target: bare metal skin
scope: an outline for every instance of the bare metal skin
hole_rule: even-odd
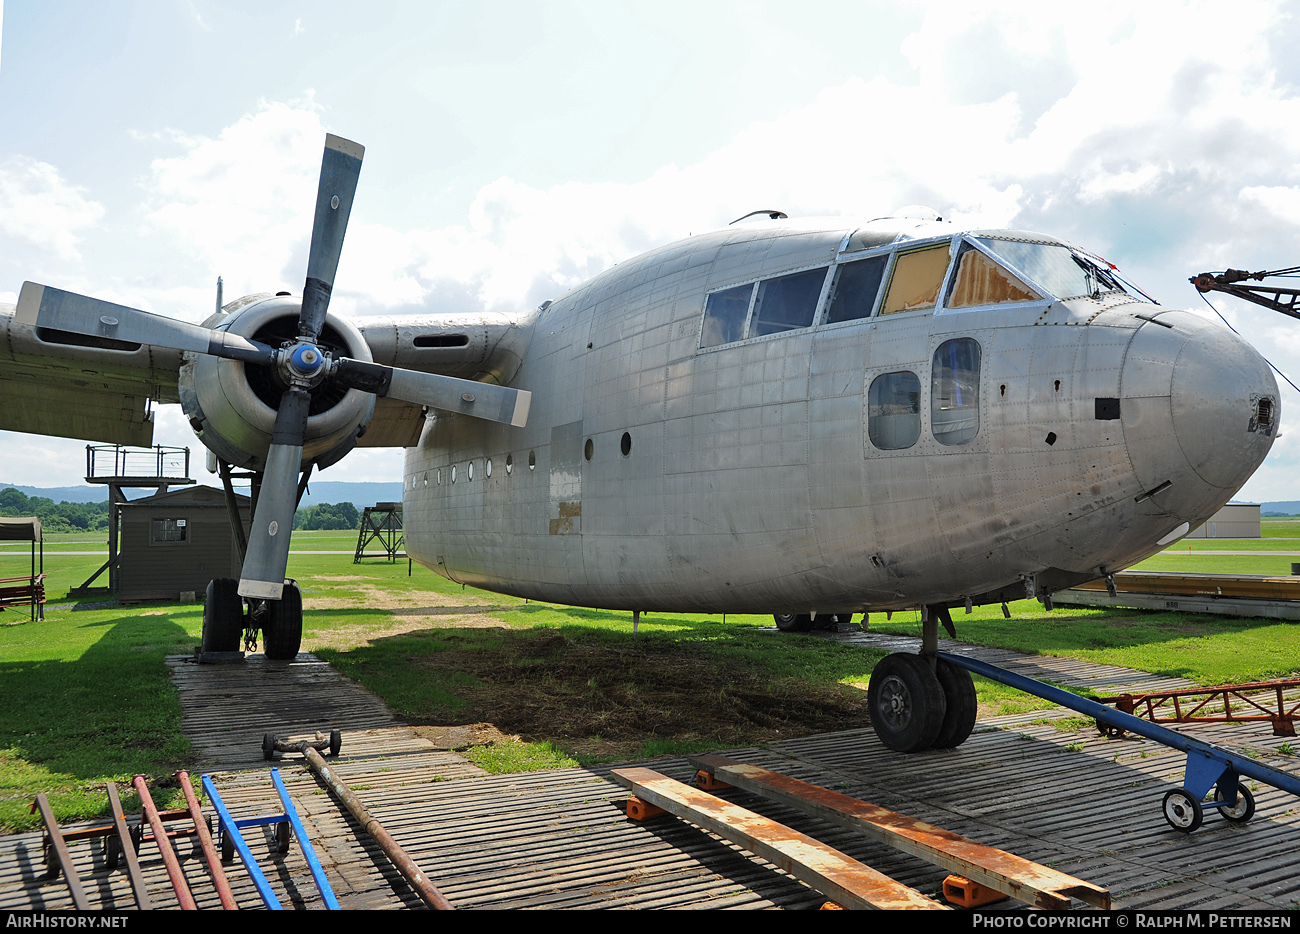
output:
[[[1280,416],[1276,383],[1263,359],[1238,336],[1189,313],[1161,308],[1105,280],[1105,263],[1079,294],[1057,293],[1002,254],[1019,243],[1062,246],[1054,238],[1021,232],[957,230],[950,225],[897,218],[870,223],[773,221],[765,217],[669,245],[628,260],[534,312],[327,319],[342,353],[378,364],[506,386],[533,394],[525,427],[418,407],[351,388],[308,420],[302,465],[328,466],[356,445],[405,446],[405,530],[408,553],[441,575],[484,589],[565,604],[634,610],[816,614],[1016,599],[1095,579],[1149,556],[1215,512],[1242,486],[1270,450]],[[151,401],[182,401],[202,440],[226,462],[258,468],[267,456],[279,388],[251,391],[244,364],[149,345],[101,346],[44,333],[0,305],[0,428],[134,444],[152,441]],[[710,296],[802,271],[819,283],[810,324],[763,333],[758,301],[721,340],[705,315]],[[899,256],[929,245],[938,248],[937,297],[930,305],[884,314]],[[886,272],[870,317],[829,321],[839,267],[876,256]],[[257,295],[230,302],[207,324],[250,337],[270,321],[299,316],[298,297]],[[1015,300],[959,303],[958,269],[969,250],[983,250],[1010,275]],[[912,379],[910,444],[872,442],[900,406],[872,409],[871,388],[880,379]],[[936,396],[938,356],[955,346],[974,351],[979,363],[958,410]]]

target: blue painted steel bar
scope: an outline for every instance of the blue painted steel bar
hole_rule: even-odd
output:
[[[229,835],[244,865],[268,909],[282,910],[282,906],[270,887],[268,882],[239,831],[237,823],[224,803],[209,775],[205,774],[201,778],[203,788],[219,815],[222,832]]]
[[[285,808],[285,814],[292,828],[327,908],[333,910],[341,909],[321,866],[280,775],[278,768],[273,768],[270,773],[279,796]]]
[[[1249,777],[1300,796],[1300,778],[1262,764],[1217,746],[1194,739],[1110,707],[1044,683],[971,658],[940,652],[938,657],[967,670],[1095,718],[1098,722],[1125,730],[1187,753],[1184,787],[1195,796],[1202,797],[1230,772]],[[1221,804],[1235,803],[1235,781],[1230,798]],[[1205,806],[1222,806],[1207,802]]]

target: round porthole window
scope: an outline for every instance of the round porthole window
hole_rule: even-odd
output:
[[[593,440],[589,438],[586,441],[584,449],[584,457],[588,462],[592,459],[594,452],[594,445]]]
[[[427,488],[429,481],[429,477],[427,472],[425,472],[422,479],[422,485]]]
[[[512,455],[507,455],[506,462],[506,472],[508,475],[512,473],[513,461]]]
[[[536,457],[534,451],[530,451],[529,456],[528,462],[528,466],[530,470],[534,470],[536,466]]]
[[[624,431],[620,443],[620,448],[622,455],[626,457],[630,454],[632,443],[630,433]]]
[[[450,478],[452,484],[456,483],[457,470],[456,465],[451,465]]]
[[[467,465],[467,479],[472,481],[474,476],[473,463],[471,460]]]
[[[485,477],[490,478],[492,474],[492,462],[490,458],[485,461]]]
[[[439,467],[436,471],[436,483],[441,486],[441,470]]]

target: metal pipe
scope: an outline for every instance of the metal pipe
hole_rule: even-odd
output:
[[[223,909],[228,910],[238,910],[239,906],[234,898],[220,863],[220,858],[204,819],[187,771],[182,770],[177,773],[177,778],[183,791],[189,812],[194,823],[213,882],[218,892]]]
[[[133,784],[140,798],[144,813],[152,829],[155,841],[160,851],[173,888],[176,893],[180,907],[184,910],[198,910],[165,828],[148,790],[145,777],[137,774],[133,779]]]
[[[377,819],[372,816],[366,807],[350,788],[334,774],[324,758],[307,742],[299,744],[299,749],[306,758],[310,768],[344,804],[352,815],[374,839],[398,870],[429,907],[438,910],[454,910],[453,906],[429,879]]]

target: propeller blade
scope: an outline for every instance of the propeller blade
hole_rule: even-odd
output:
[[[531,392],[497,385],[353,360],[348,358],[340,358],[333,378],[347,386],[408,402],[519,427],[526,426],[531,402]]]
[[[362,145],[332,134],[327,134],[321,169],[307,272],[299,323],[299,334],[312,342],[316,341],[324,323],[359,176],[364,150]]]
[[[269,364],[274,361],[274,350],[267,346],[221,330],[212,329],[32,282],[24,282],[15,315],[19,322],[45,329],[127,343],[148,344],[256,363]]]
[[[283,394],[277,416],[238,590],[241,596],[277,600],[282,598],[292,527],[297,501],[297,488],[311,395],[306,390],[293,388]]]

